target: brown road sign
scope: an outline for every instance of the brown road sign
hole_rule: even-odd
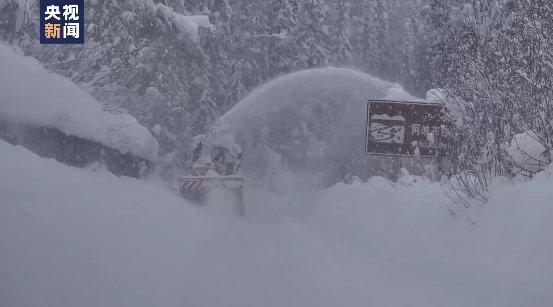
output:
[[[367,109],[367,134],[366,153],[373,154],[421,157],[449,157],[451,153],[451,145],[450,124],[445,115],[443,105],[434,103],[409,102],[403,101],[389,101],[373,100],[368,102]]]

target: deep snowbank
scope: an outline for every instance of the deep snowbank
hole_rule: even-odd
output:
[[[298,72],[275,79],[257,89],[223,116],[235,133],[238,140],[245,139],[246,171],[258,181],[267,180],[266,184],[283,185],[285,181],[290,181],[289,174],[300,175],[302,184],[317,186],[322,182],[333,184],[346,170],[362,171],[364,176],[368,171],[368,159],[364,153],[366,122],[366,104],[369,99],[392,99],[417,100],[402,90],[400,86],[383,81],[362,73],[347,69],[335,68],[324,68]],[[306,182],[308,177],[312,182]]]
[[[13,307],[54,306],[299,306],[333,307],[337,306],[504,307],[534,306],[549,307],[553,301],[553,210],[551,203],[553,192],[544,174],[526,184],[493,186],[488,206],[473,209],[455,219],[448,214],[449,201],[438,185],[419,180],[411,187],[393,186],[386,180],[377,177],[364,184],[338,184],[329,189],[299,198],[288,194],[269,194],[253,190],[247,195],[248,215],[245,219],[236,218],[219,209],[216,202],[200,210],[191,206],[166,189],[152,183],[64,166],[53,160],[40,158],[21,147],[16,147],[0,141],[0,299],[0,305]],[[475,225],[464,218],[470,215]]]
[[[93,172],[63,165],[52,159],[43,159],[19,146],[12,146],[0,140],[0,235],[0,306],[22,307],[41,306],[179,306],[179,296],[196,253],[197,245],[207,228],[207,223],[194,208],[163,187],[150,184],[143,181],[124,177],[118,177],[106,172]]]
[[[451,216],[448,209],[454,207],[438,184],[417,180],[412,187],[391,184],[382,178],[375,177],[364,184],[359,183],[351,185],[339,184],[323,192],[319,203],[307,218],[303,227],[318,240],[328,256],[338,258],[343,264],[345,295],[359,298],[371,306],[552,306],[553,299],[553,214],[551,181],[543,173],[533,181],[518,185],[498,184],[492,187],[488,204]],[[394,271],[402,276],[403,283],[398,283],[398,277],[389,274]],[[367,279],[366,275],[373,275],[376,280]]]
[[[148,130],[139,124],[135,118],[127,114],[117,114],[104,111],[103,106],[69,80],[59,75],[46,71],[35,59],[18,55],[4,44],[0,42],[0,119],[25,124],[43,126],[56,129],[68,134],[95,141],[117,150],[123,154],[127,152],[150,161],[157,161],[158,143]]]

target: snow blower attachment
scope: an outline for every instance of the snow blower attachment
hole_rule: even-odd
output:
[[[225,190],[230,197],[237,208],[240,215],[245,215],[245,206],[243,198],[243,192],[245,180],[241,173],[242,163],[242,151],[241,147],[234,143],[232,136],[222,134],[218,129],[211,129],[207,136],[203,135],[196,137],[192,147],[194,149],[190,154],[185,172],[186,174],[179,179],[179,191],[184,198],[203,205],[207,200],[210,190],[217,188]]]

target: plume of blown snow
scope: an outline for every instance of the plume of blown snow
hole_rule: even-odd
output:
[[[320,68],[293,73],[279,78],[262,85],[223,116],[239,141],[245,140],[245,167],[247,175],[255,178],[255,182],[266,187],[281,189],[289,187],[317,187],[331,185],[352,170],[367,174],[368,158],[364,152],[366,124],[367,101],[372,99],[417,100],[396,84],[383,81],[366,74],[343,68]]]

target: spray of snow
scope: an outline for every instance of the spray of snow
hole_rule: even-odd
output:
[[[385,100],[390,100],[395,101],[393,100],[402,101],[423,102],[425,102],[425,100],[417,98],[413,96],[407,94],[401,86],[396,85],[389,88],[388,89],[386,95],[382,98],[380,99]]]
[[[244,139],[246,144],[245,153],[245,166],[249,176],[255,178],[255,182],[279,188],[286,185],[299,186],[317,186],[321,179],[334,178],[338,164],[351,164],[352,169],[357,161],[363,161],[367,159],[363,149],[365,143],[366,119],[366,104],[369,99],[380,99],[392,97],[399,100],[417,100],[398,86],[352,70],[339,68],[325,68],[302,71],[281,77],[260,87],[229,111],[223,118],[228,122],[238,141]]]

